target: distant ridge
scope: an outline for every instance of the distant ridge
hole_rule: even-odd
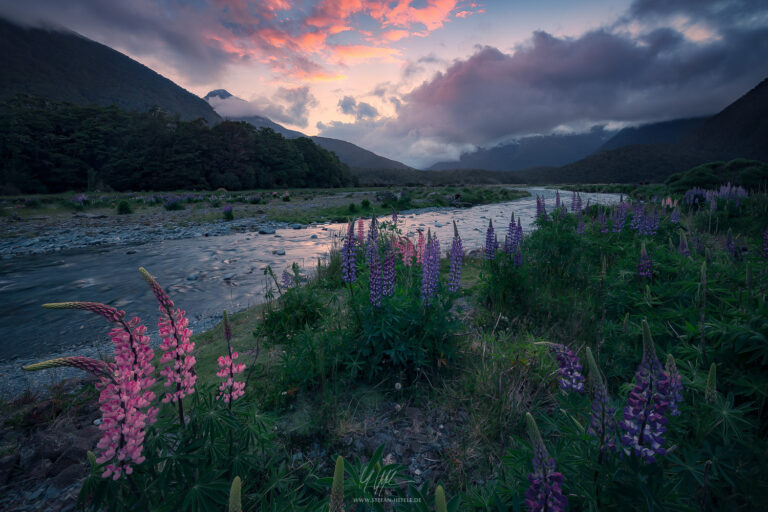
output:
[[[156,107],[179,115],[182,120],[206,119],[210,124],[222,120],[206,101],[189,92],[147,67],[117,51],[72,32],[22,27],[0,18],[0,101],[12,98],[19,94],[26,94],[83,105],[94,104],[107,106],[114,105],[129,110],[144,112]]]
[[[709,117],[700,117],[696,118],[678,119],[625,128],[621,130],[598,149],[598,151],[605,151],[633,145],[662,144],[675,144],[680,142],[694,130],[705,122]]]
[[[338,139],[316,136],[311,136],[310,138],[319,146],[337,154],[340,160],[353,169],[411,169],[410,167],[400,162],[383,157],[349,142]],[[288,129],[264,116],[256,115],[240,115],[238,116],[222,116],[229,120],[246,122],[258,128],[269,128],[281,134],[287,138],[294,138],[307,137],[307,135],[297,131]],[[218,89],[210,91],[204,98],[216,109],[217,104],[216,100],[226,100],[233,102],[242,103],[242,110],[247,110],[251,108],[246,101],[233,95],[224,89]]]

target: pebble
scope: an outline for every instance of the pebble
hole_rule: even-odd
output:
[[[102,419],[98,418],[94,420],[93,421],[93,425],[99,426],[102,422]]]

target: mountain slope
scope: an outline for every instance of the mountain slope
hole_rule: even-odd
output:
[[[317,136],[312,136],[311,139],[318,145],[337,154],[341,161],[345,163],[354,169],[412,169],[405,164],[383,157],[349,142],[338,139],[329,138]]]
[[[221,120],[208,103],[143,65],[108,47],[71,32],[21,27],[0,18],[0,101],[12,98],[21,93],[39,96],[52,100],[81,104],[115,105],[125,109],[145,112],[156,106],[168,112],[179,114],[182,120],[202,118],[212,124]]]
[[[512,171],[541,166],[559,166],[575,161],[592,153],[605,143],[612,133],[605,131],[601,127],[597,127],[588,133],[571,135],[552,135],[525,137],[511,143],[490,148],[481,148],[475,152],[462,154],[458,162],[439,162],[431,166],[429,170],[466,169],[484,169],[489,170]]]
[[[288,129],[266,117],[258,115],[244,115],[243,112],[250,112],[254,109],[250,103],[235,96],[223,89],[217,89],[209,92],[204,98],[216,110],[224,117],[229,120],[246,122],[258,128],[269,128],[287,138],[308,137],[300,132]],[[316,136],[310,137],[319,146],[335,153],[343,163],[354,169],[411,169],[410,167],[400,162],[383,157],[349,142],[338,139]],[[237,115],[229,115],[226,113],[238,113],[242,113]]]
[[[741,158],[768,161],[768,78],[717,114],[703,121],[677,143],[665,144],[632,145],[599,152],[567,165],[531,175],[531,182],[568,183],[646,182],[663,181],[672,174],[683,172],[701,164],[721,160],[725,161]]]
[[[604,151],[632,145],[642,145],[662,143],[673,144],[680,142],[695,129],[707,120],[707,116],[698,118],[679,119],[625,128],[621,130],[600,147],[598,151]]]

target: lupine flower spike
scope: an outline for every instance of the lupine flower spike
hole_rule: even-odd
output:
[[[525,502],[530,512],[561,512],[566,510],[568,502],[562,491],[563,475],[556,471],[556,461],[549,456],[537,426],[531,414],[526,412],[526,422],[534,454],[532,461],[533,470],[529,477],[530,486],[525,495]]]
[[[425,239],[424,234],[422,230],[418,230],[418,240],[416,250],[416,260],[419,265],[423,264],[424,253],[425,249]]]
[[[427,240],[422,267],[422,276],[421,297],[425,304],[429,306],[436,292],[438,284],[440,256],[439,242],[435,234],[434,238],[429,230]]]
[[[690,256],[690,251],[685,233],[681,229],[680,234],[680,242],[678,248],[678,253],[686,257]]]
[[[140,272],[151,288],[159,304],[160,316],[158,323],[160,336],[163,341],[159,348],[164,352],[159,364],[167,364],[159,373],[166,378],[165,387],[173,387],[174,391],[165,393],[162,403],[178,403],[180,424],[184,424],[183,408],[181,402],[184,397],[194,393],[194,388],[197,378],[193,369],[196,360],[192,353],[195,345],[190,341],[191,331],[188,327],[188,321],[183,310],[176,308],[173,302],[153,276],[141,266]]]
[[[329,506],[329,512],[344,512],[344,460],[342,456],[338,456],[336,461],[333,478]]]
[[[628,403],[624,411],[624,418],[621,425],[624,433],[621,440],[627,454],[632,453],[643,458],[647,465],[656,461],[657,457],[667,453],[664,447],[667,419],[665,415],[669,407],[669,395],[670,381],[656,355],[654,344],[647,321],[643,320],[642,324],[643,334],[643,358],[635,374],[635,385],[628,397]]]
[[[455,221],[453,222],[454,232],[454,237],[452,243],[450,257],[450,263],[449,282],[448,287],[450,292],[455,293],[459,290],[463,260],[463,248],[462,241],[459,235]]]
[[[638,265],[638,277],[650,279],[653,277],[652,262],[647,252],[645,242],[643,242],[641,246],[641,251],[639,260]]]
[[[48,309],[80,309],[94,312],[118,325],[109,332],[114,346],[115,361],[112,380],[101,378],[99,402],[102,415],[102,422],[99,427],[102,432],[102,437],[97,445],[100,452],[97,462],[106,465],[101,477],[117,480],[124,474],[130,475],[133,471],[132,464],[140,464],[146,459],[142,454],[146,427],[156,421],[157,409],[150,406],[156,395],[150,390],[156,381],[152,378],[154,369],[151,363],[154,353],[150,347],[146,329],[137,316],[125,322],[125,313],[107,305],[90,302],[69,302],[61,303],[43,304]]]
[[[77,356],[57,358],[34,364],[23,366],[22,369],[26,371],[35,371],[57,367],[71,367],[79,369],[100,378],[105,378],[112,380],[115,369],[115,365],[101,360]]]
[[[230,492],[228,510],[227,512],[242,512],[241,492],[242,482],[240,477],[236,476],[233,480],[231,485]]]
[[[683,388],[681,378],[677,368],[675,360],[672,354],[668,354],[665,366],[665,370],[669,379],[669,407],[670,415],[675,416],[680,415],[679,406],[682,402],[682,390]]]
[[[342,248],[342,278],[345,283],[353,283],[357,278],[355,256],[356,258],[354,231],[354,223],[350,222],[348,226],[347,236],[345,238]]]
[[[364,220],[361,218],[358,219],[357,228],[357,245],[362,246],[364,242]]]
[[[293,286],[294,282],[293,276],[291,274],[287,269],[284,269],[281,276],[281,282],[283,289],[287,290]]]
[[[245,364],[233,362],[240,356],[237,352],[233,352],[231,344],[232,334],[231,326],[227,312],[224,310],[223,315],[224,333],[227,346],[227,355],[218,357],[218,362],[219,370],[216,375],[223,379],[219,387],[219,393],[216,400],[222,400],[231,407],[232,402],[244,395],[245,382],[240,382],[235,380],[235,375],[242,373],[245,369]]]
[[[510,222],[508,226],[507,233],[505,240],[504,249],[504,253],[508,255],[512,254],[515,243],[515,236],[516,226],[514,217],[514,213],[512,213]]]
[[[584,378],[582,372],[582,367],[576,354],[569,348],[561,344],[551,344],[556,356],[559,365],[560,387],[565,391],[571,390],[583,394],[584,392]]]
[[[587,432],[597,438],[600,442],[600,449],[603,450],[609,449],[616,450],[616,436],[618,431],[615,419],[615,409],[611,404],[604,378],[603,377],[589,347],[585,349],[589,370],[589,378],[593,394],[592,409],[590,417],[590,425]]]
[[[382,292],[382,271],[379,251],[377,245],[373,250],[369,250],[372,245],[369,238],[369,244],[367,248],[368,252],[367,261],[369,269],[369,299],[371,304],[377,308],[381,306]]]
[[[366,242],[366,258],[367,260],[371,258],[371,254],[374,252],[378,253],[378,223],[375,214],[373,214],[370,223],[369,230]]]
[[[382,272],[383,290],[383,296],[392,296],[394,292],[395,278],[395,252],[390,241],[386,241],[383,266]]]
[[[494,259],[496,246],[494,230],[492,220],[489,220],[489,225],[486,234],[485,256],[488,261]]]

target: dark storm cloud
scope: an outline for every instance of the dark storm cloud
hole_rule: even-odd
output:
[[[766,77],[765,58],[768,53],[768,26],[730,28],[709,40],[697,43],[670,27],[659,28],[635,37],[606,29],[590,31],[577,38],[559,38],[544,32],[535,32],[529,43],[508,54],[487,46],[466,60],[458,61],[406,95],[396,123],[403,132],[454,142],[481,144],[507,135],[546,132],[563,125],[603,121],[638,122],[715,113]]]
[[[635,0],[631,6],[625,20],[638,19],[666,19],[678,15],[682,15],[694,21],[704,21],[716,27],[723,27],[731,25],[748,25],[752,23],[766,23],[768,12],[768,4],[763,0]]]
[[[199,35],[203,30],[199,19],[191,11],[180,9],[171,16],[155,3],[142,0],[127,2],[95,0],[79,0],[75,2],[55,0],[27,0],[23,2],[6,2],[0,5],[0,15],[16,22],[32,26],[44,26],[52,28],[74,27],[100,41],[119,42],[118,46],[126,51],[139,55],[153,55],[160,60],[171,61],[175,69],[195,83],[205,82],[220,72],[223,64],[230,58],[220,48],[206,43]]]

